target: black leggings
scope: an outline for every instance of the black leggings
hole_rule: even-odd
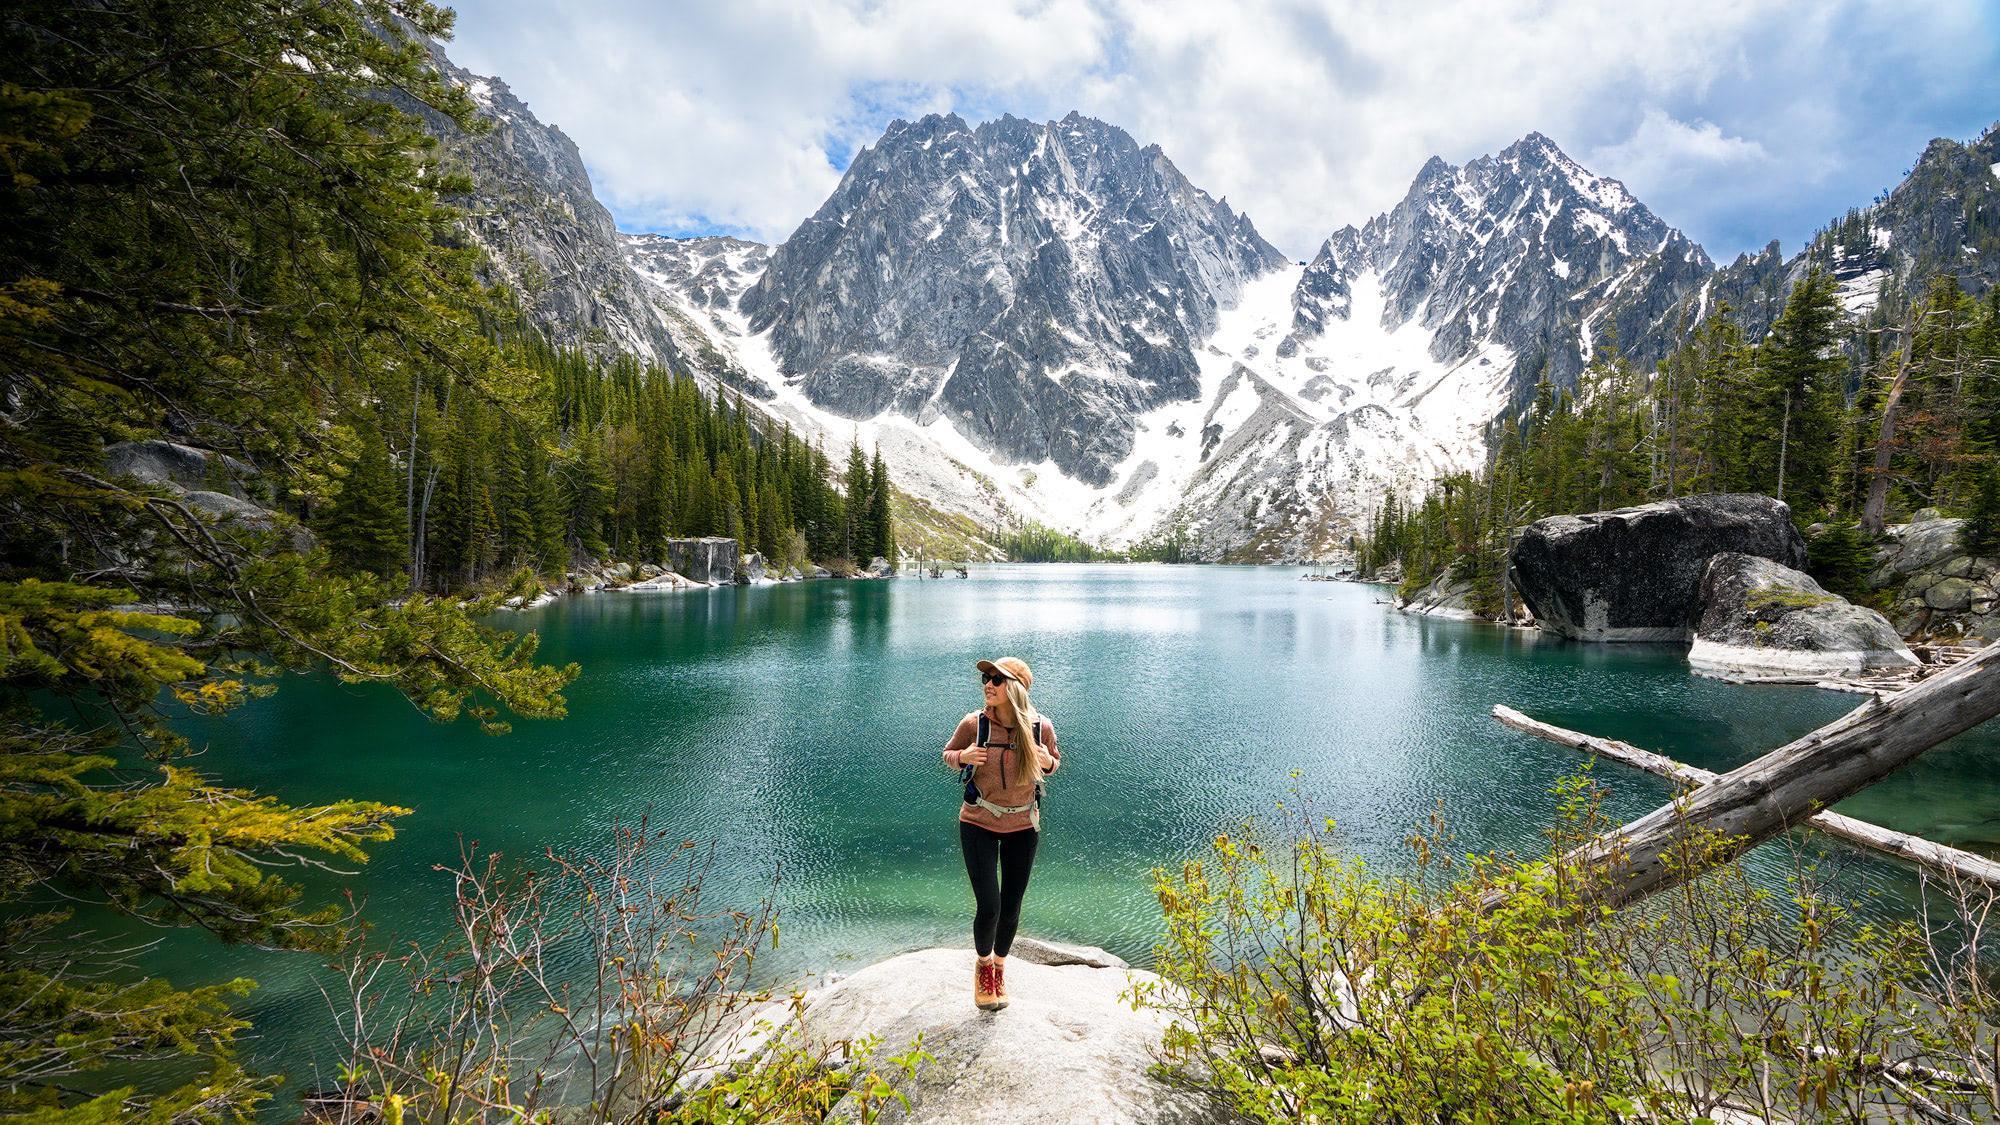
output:
[[[1006,957],[1015,935],[1022,901],[1028,885],[1040,835],[1036,828],[1000,833],[961,821],[959,827],[964,859],[976,900],[974,942],[981,958],[996,953]]]

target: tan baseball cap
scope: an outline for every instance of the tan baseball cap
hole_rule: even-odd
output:
[[[1002,675],[1020,682],[1025,688],[1032,686],[1032,673],[1025,662],[1015,657],[1004,657],[997,661],[980,660],[974,665],[981,673]]]

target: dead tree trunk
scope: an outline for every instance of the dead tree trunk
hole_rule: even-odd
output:
[[[1567,856],[1584,883],[1581,900],[1617,909],[1701,873],[1667,861],[1694,834],[1713,834],[1727,843],[1701,852],[1710,864],[1720,864],[1884,778],[1938,744],[2000,714],[2000,645],[1994,645],[1945,673],[1887,699],[1872,699],[1847,715],[1702,786],[1688,796],[1584,845]],[[1505,896],[1496,894],[1488,905],[1497,905]]]
[[[1900,346],[1897,371],[1886,397],[1872,462],[1869,488],[1859,523],[1861,529],[1872,535],[1881,535],[1883,531],[1897,410],[1909,378],[1912,341],[1916,320],[1914,312],[1911,321],[1905,328]]]
[[[2000,890],[2000,862],[1830,811],[1821,811],[1808,818],[1804,824],[1825,833],[1903,860],[1938,870],[1959,882]],[[1691,789],[1714,783],[1719,775],[1619,741],[1595,737],[1540,722],[1504,706],[1496,705],[1492,712],[1496,722],[1549,741],[1598,754],[1666,778]]]

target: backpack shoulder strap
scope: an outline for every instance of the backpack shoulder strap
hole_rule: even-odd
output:
[[[977,729],[976,746],[980,748],[987,747],[990,735],[989,718],[982,712],[979,716],[977,722]]]

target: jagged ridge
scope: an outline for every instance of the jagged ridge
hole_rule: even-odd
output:
[[[1192,398],[1199,391],[1193,350],[1248,281],[1285,261],[1244,216],[1190,184],[1156,146],[1142,147],[1117,127],[1073,113],[1061,121],[1039,125],[1009,116],[971,128],[954,114],[893,123],[878,143],[858,154],[828,202],[773,253],[765,276],[743,296],[741,308],[814,403],[848,418],[869,418],[889,410],[926,423],[942,415],[975,444],[1009,463],[1050,461],[1074,478],[1102,486],[1132,447],[1134,417],[1164,402]]]

